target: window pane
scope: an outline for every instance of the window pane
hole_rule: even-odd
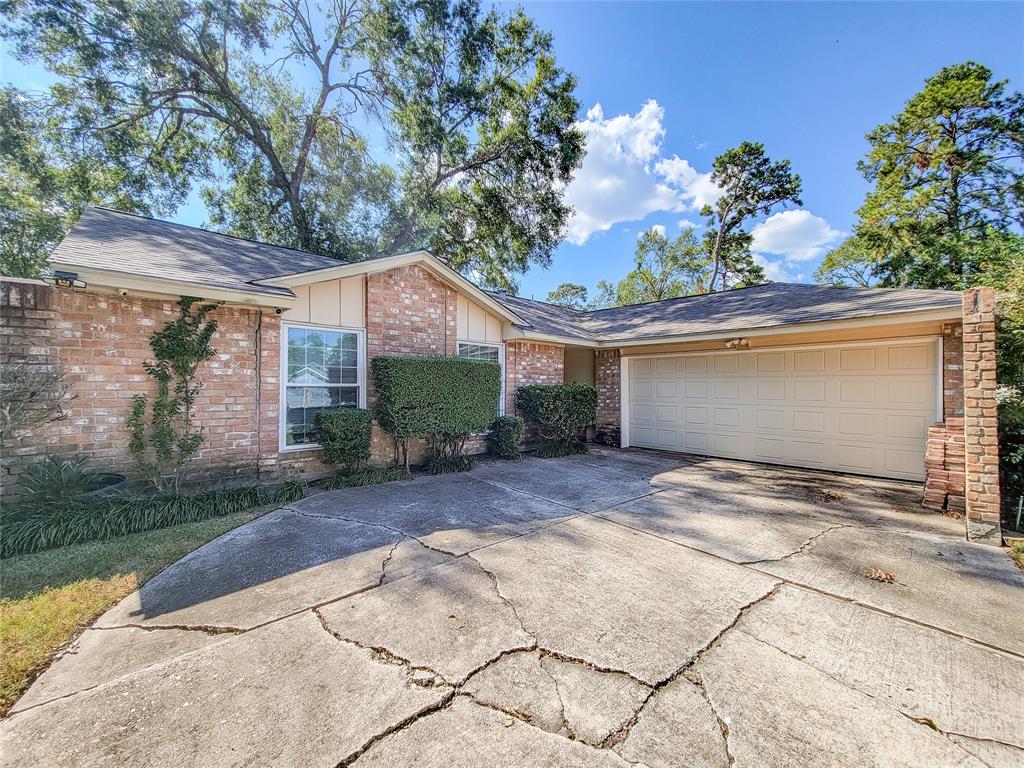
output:
[[[458,356],[464,358],[495,361],[499,361],[499,348],[496,346],[473,344],[460,343],[458,346]]]
[[[345,408],[355,408],[358,404],[358,387],[342,387],[288,386],[286,390],[285,435],[285,445],[295,445],[315,442],[315,421],[317,413],[323,410]]]

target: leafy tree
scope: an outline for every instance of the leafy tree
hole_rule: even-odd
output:
[[[815,280],[820,284],[843,285],[859,287],[870,287],[877,284],[876,267],[871,254],[862,240],[856,237],[851,237],[826,254],[822,263],[814,273]]]
[[[801,183],[799,176],[793,173],[789,160],[774,162],[767,157],[762,144],[743,141],[738,147],[726,151],[715,159],[711,179],[723,192],[714,205],[705,205],[701,212],[706,218],[707,230],[704,239],[704,246],[713,264],[707,287],[708,292],[739,285],[754,285],[765,281],[763,269],[754,263],[750,248],[752,236],[744,226],[753,217],[770,214],[775,208],[791,203],[802,206],[800,197]]]
[[[106,203],[124,210],[145,213],[164,211],[181,196],[182,188],[171,181],[157,169],[146,170],[124,155],[112,156],[107,147],[88,142],[66,142],[59,125],[46,118],[44,104],[11,87],[1,87],[0,92],[0,273],[17,277],[36,277],[48,253],[60,240],[87,203]]]
[[[580,284],[568,282],[563,282],[556,287],[553,291],[549,292],[546,298],[547,302],[572,309],[581,310],[587,308],[588,298],[588,292],[586,287]]]
[[[701,243],[697,239],[692,228],[688,228],[673,240],[657,229],[652,228],[638,237],[634,257],[634,269],[614,285],[606,280],[598,282],[598,294],[591,306],[599,308],[649,302],[708,292],[711,262]]]
[[[506,17],[494,9],[482,14],[478,0],[393,0],[374,16],[368,50],[392,121],[386,124],[399,155],[401,201],[389,219],[394,228],[389,237],[400,248],[423,245],[457,269],[476,271],[486,284],[510,288],[509,273],[525,270],[531,262],[547,264],[572,210],[563,203],[563,192],[583,158],[584,136],[574,125],[579,104],[574,95],[575,78],[556,67],[551,36],[519,10]]]
[[[874,260],[885,284],[958,289],[972,285],[988,253],[987,240],[1001,232],[1019,230],[1024,224],[1024,99],[1019,92],[1008,93],[1006,81],[993,81],[990,69],[970,61],[944,68],[926,81],[924,86],[891,121],[878,126],[867,137],[872,149],[858,168],[874,186],[858,213],[857,236]]]
[[[175,182],[178,193],[200,178],[213,225],[226,231],[334,256],[354,258],[427,246],[456,269],[477,271],[487,283],[510,287],[511,273],[548,261],[570,211],[562,203],[563,190],[582,157],[583,136],[575,129],[574,79],[554,65],[550,38],[521,13],[484,12],[476,0],[324,0],[318,4],[295,0],[139,0],[129,3],[118,0],[0,0],[8,22],[3,30],[23,59],[40,61],[60,77],[45,103],[69,144],[85,142],[93,155],[114,154],[140,172]],[[380,135],[388,147],[371,147]]]

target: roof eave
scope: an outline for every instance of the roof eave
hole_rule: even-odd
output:
[[[722,340],[747,336],[768,336],[802,332],[825,331],[862,327],[867,328],[911,322],[935,322],[961,318],[961,307],[944,307],[921,310],[913,310],[862,317],[856,317],[833,320],[788,323],[771,326],[760,326],[727,329],[703,333],[647,336],[638,338],[620,339],[601,337],[598,346],[604,348],[613,348],[659,344]]]
[[[146,277],[81,265],[55,259],[51,256],[47,262],[56,269],[75,273],[87,284],[135,293],[141,293],[172,297],[195,296],[205,299],[230,303],[286,309],[294,306],[296,300],[294,294],[238,290],[214,286],[204,283]]]

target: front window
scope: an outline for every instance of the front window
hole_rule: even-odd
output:
[[[362,383],[363,357],[361,332],[313,327],[286,326],[286,346],[283,376],[284,417],[283,422],[283,446],[289,447],[315,444],[315,417],[321,410],[359,407],[363,400]]]
[[[505,379],[503,346],[499,345],[468,342],[458,342],[457,349],[457,356],[464,358],[480,360],[487,360],[499,363],[501,370],[501,392],[499,403],[498,415],[504,414],[505,387],[504,380]]]

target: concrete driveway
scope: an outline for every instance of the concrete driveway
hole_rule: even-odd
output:
[[[570,766],[1024,766],[1024,576],[1001,550],[964,543],[961,523],[919,511],[915,486],[721,461],[688,460],[643,452],[599,450],[585,457],[484,464],[468,473],[316,495],[235,530],[181,560],[106,615],[37,681],[3,724],[0,763],[11,766]]]

